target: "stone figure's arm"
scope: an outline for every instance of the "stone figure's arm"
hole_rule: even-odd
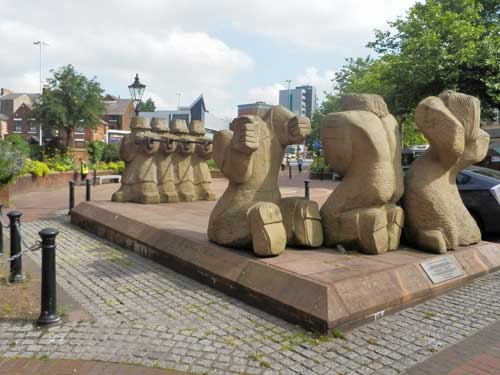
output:
[[[417,107],[415,117],[417,126],[422,132],[428,140],[431,147],[437,154],[444,167],[449,168],[455,164],[464,152],[465,142],[464,128],[456,118],[439,98],[435,97],[428,97],[420,102]]]
[[[168,143],[161,143],[160,148],[160,149],[163,153],[163,154],[167,155],[171,154],[176,150],[177,144],[175,141],[172,140]],[[165,141],[166,141],[169,139],[164,137],[165,138],[161,138]]]
[[[145,137],[143,143],[142,148],[142,152],[148,155],[152,155],[156,153],[159,150],[160,144],[159,142],[155,142],[154,139],[158,137]]]
[[[226,130],[219,132],[214,136],[213,145],[213,153],[215,161],[223,173],[228,179],[237,183],[244,183],[251,177],[253,162],[253,152],[258,149],[258,144],[255,125],[242,118],[241,120],[237,119],[232,123],[234,131]]]
[[[195,150],[195,144],[188,143],[178,142],[177,151],[183,155],[187,155],[186,156],[194,154]]]
[[[122,139],[120,146],[119,153],[121,159],[127,162],[129,162],[134,158],[135,154],[135,145],[133,140],[131,136],[129,135],[125,135]]]
[[[478,134],[476,138],[467,142],[466,143],[464,152],[456,166],[456,171],[459,172],[465,168],[484,159],[488,151],[489,144],[490,138],[489,134],[481,129],[479,129]]]
[[[205,144],[197,144],[196,147],[196,152],[199,157],[206,160],[210,159],[210,158],[212,155],[213,148],[212,144],[207,143]]]

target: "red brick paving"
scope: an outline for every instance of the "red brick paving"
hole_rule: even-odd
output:
[[[490,326],[450,347],[408,370],[404,375],[500,375],[500,320]]]
[[[95,375],[180,375],[181,373],[168,370],[131,365],[116,364],[103,362],[91,361],[58,359],[50,360],[19,358],[0,358],[0,375]]]

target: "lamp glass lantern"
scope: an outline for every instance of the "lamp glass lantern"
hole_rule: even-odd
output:
[[[134,82],[130,85],[128,86],[133,102],[134,100],[135,106],[135,111],[137,117],[139,114],[139,105],[142,99],[145,89],[146,85],[142,84],[139,80],[139,77],[137,73],[134,80]]]

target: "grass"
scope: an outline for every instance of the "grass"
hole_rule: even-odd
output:
[[[259,362],[260,366],[264,368],[270,368],[271,366],[271,364],[263,358],[263,354],[258,352],[248,355],[248,358],[257,362]]]
[[[424,314],[424,318],[427,319],[431,319],[437,316],[437,314],[433,312],[425,312]]]

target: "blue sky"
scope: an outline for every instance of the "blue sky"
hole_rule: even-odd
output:
[[[145,97],[153,97],[159,109],[171,109],[177,105],[177,93],[181,92],[181,105],[187,105],[202,92],[209,110],[220,116],[235,117],[236,105],[261,100],[274,104],[278,101],[277,91],[286,86],[285,80],[292,79],[292,85],[314,84],[320,92],[331,89],[331,79],[347,57],[366,56],[369,52],[364,46],[372,39],[374,28],[388,28],[386,22],[404,14],[415,0],[311,0],[307,1],[263,0],[246,1],[226,0],[145,0],[141,2],[111,0],[63,1],[0,0],[0,55],[9,57],[0,59],[0,86],[19,92],[38,92],[39,83],[39,52],[33,41],[42,39],[50,44],[43,50],[43,78],[49,74],[49,70],[70,63],[79,71],[90,77],[95,76],[108,93],[128,97],[127,85],[131,83],[136,71],[147,86]]]

